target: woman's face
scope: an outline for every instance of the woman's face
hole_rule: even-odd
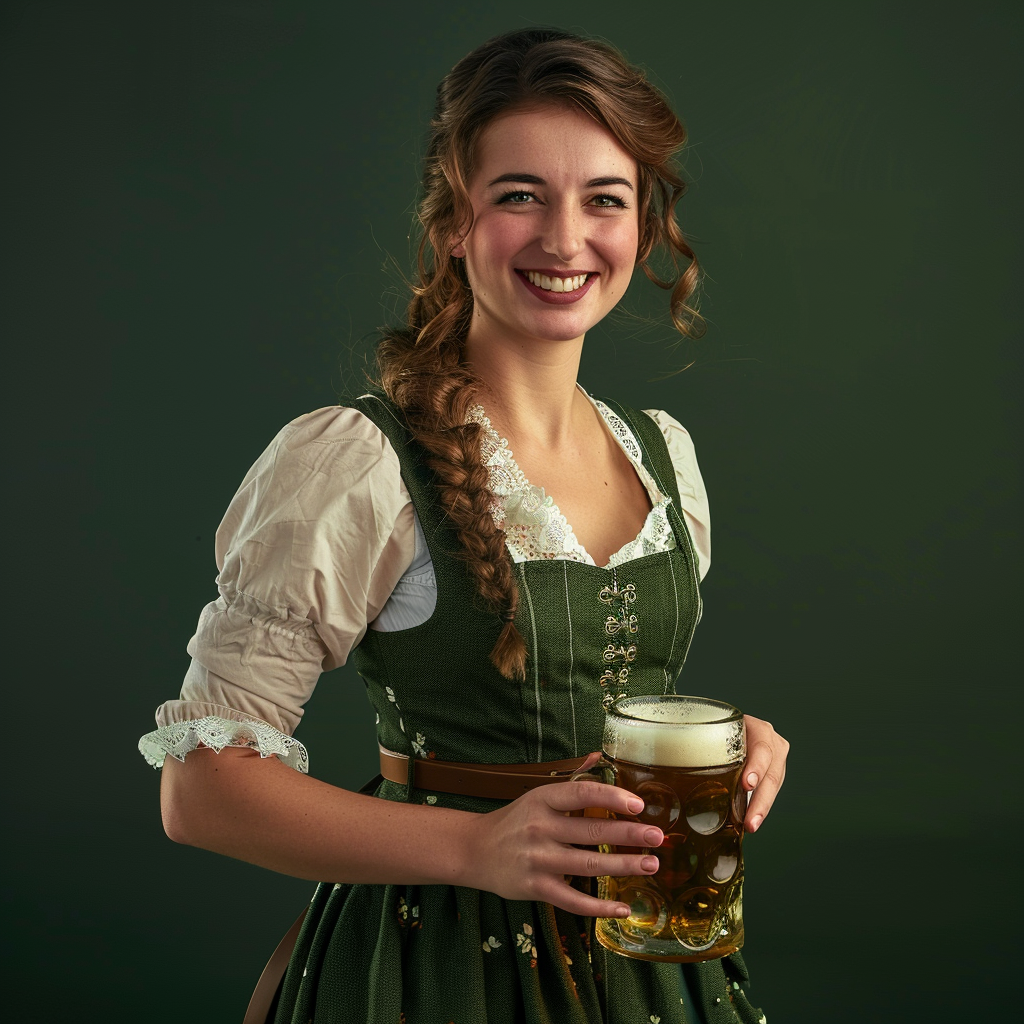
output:
[[[510,112],[493,121],[483,132],[475,155],[475,170],[468,184],[474,215],[472,227],[452,252],[464,258],[475,306],[469,340],[521,342],[582,340],[583,335],[609,312],[624,295],[636,262],[638,244],[637,163],[609,132],[583,112],[570,107],[549,105]]]

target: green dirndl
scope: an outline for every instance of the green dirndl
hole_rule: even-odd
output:
[[[606,569],[567,560],[530,561],[516,564],[520,598],[516,623],[528,646],[527,678],[521,683],[503,679],[488,660],[501,623],[478,606],[472,581],[458,556],[459,543],[439,504],[432,476],[392,405],[374,394],[349,403],[371,418],[391,440],[433,559],[438,594],[434,614],[419,626],[396,632],[369,631],[352,655],[378,717],[379,744],[414,757],[478,763],[523,763],[570,758],[600,749],[606,692],[642,694],[672,692],[700,613],[697,564],[679,506],[674,471],[660,430],[650,417],[607,403],[628,423],[641,447],[644,465],[673,504],[669,506],[676,547]],[[274,1018],[275,1024],[549,1024],[695,1024],[685,1002],[692,996],[707,1024],[758,1024],[764,1017],[746,998],[747,974],[741,955],[683,966],[630,959],[608,951],[593,939],[593,921],[541,903],[509,901],[491,893],[446,885],[414,886],[322,883],[317,887],[289,964]],[[485,813],[501,802],[425,791],[384,781],[376,796]],[[606,631],[606,620],[626,605],[636,618],[635,656],[627,663]]]

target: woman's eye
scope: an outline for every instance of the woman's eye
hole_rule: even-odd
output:
[[[498,203],[506,203],[512,205],[523,205],[529,203],[535,198],[535,194],[528,191],[521,190],[506,193],[499,198]]]
[[[617,208],[624,209],[628,206],[625,201],[619,197],[612,195],[597,195],[591,200],[592,204],[601,208]]]

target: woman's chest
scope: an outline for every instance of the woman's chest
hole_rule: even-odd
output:
[[[597,566],[606,566],[616,553],[639,535],[652,508],[652,497],[633,465],[616,444],[568,453],[527,452],[520,463],[523,475],[535,487],[540,488],[566,523],[579,546],[586,552]]]

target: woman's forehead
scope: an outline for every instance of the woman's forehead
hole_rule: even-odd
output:
[[[607,129],[586,112],[566,104],[544,104],[515,108],[498,116],[485,127],[477,142],[474,163],[476,184],[487,184],[493,176],[521,173],[543,178],[548,175],[593,177],[616,176],[636,179],[636,161]]]

